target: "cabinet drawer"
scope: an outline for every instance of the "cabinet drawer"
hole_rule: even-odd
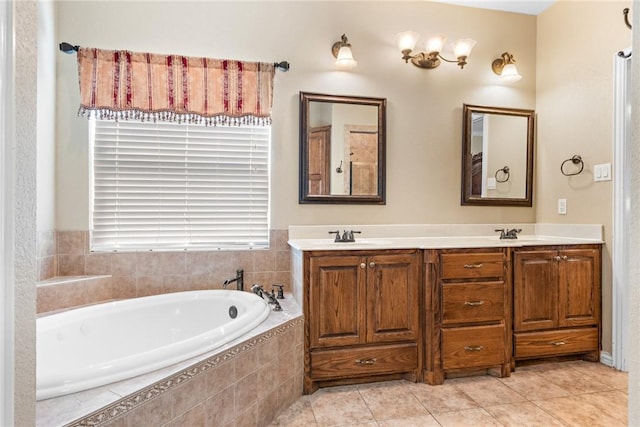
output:
[[[407,344],[393,345],[318,351],[311,353],[311,376],[315,379],[324,379],[346,377],[350,377],[407,372],[417,369],[417,344]]]
[[[491,326],[464,327],[458,328],[446,328],[442,330],[442,363],[444,369],[450,369],[474,367],[489,366],[501,364],[505,363],[505,334],[503,325],[495,325]]]
[[[446,324],[470,322],[480,322],[499,321],[504,318],[504,282],[494,282],[458,283],[442,284],[442,323]]]
[[[449,253],[441,255],[441,278],[446,279],[494,278],[503,278],[503,261],[504,257],[502,252],[495,253]]]
[[[519,333],[515,334],[515,358],[527,358],[558,355],[587,352],[598,351],[598,328],[583,328],[581,329],[568,329],[539,332]]]

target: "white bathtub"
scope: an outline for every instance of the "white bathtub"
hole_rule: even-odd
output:
[[[269,308],[265,301],[254,294],[232,290],[207,290],[166,294],[119,301],[91,306],[42,317],[37,319],[37,401],[91,388],[150,372],[210,351],[246,333],[261,323],[269,314]],[[231,318],[232,306],[237,309],[237,317]]]

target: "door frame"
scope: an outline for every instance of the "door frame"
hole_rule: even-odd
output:
[[[631,166],[628,162],[629,157],[627,153],[629,140],[631,136],[630,97],[631,59],[631,48],[626,48],[614,57],[614,142],[613,205],[612,291],[613,295],[612,306],[612,347],[611,364],[614,368],[624,371],[628,371],[629,319],[629,307],[628,303],[629,293],[629,227],[630,213],[629,208],[630,186],[629,188]]]

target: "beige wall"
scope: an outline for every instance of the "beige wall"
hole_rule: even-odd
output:
[[[611,350],[611,182],[593,184],[592,165],[612,161],[612,96],[613,54],[630,44],[630,33],[622,23],[621,11],[629,2],[579,2],[566,0],[558,3],[537,17],[425,2],[369,2],[58,2],[58,40],[94,47],[264,61],[289,60],[291,71],[277,73],[273,111],[272,186],[272,229],[283,229],[292,224],[358,223],[501,223],[531,222],[604,223],[606,246],[603,262],[604,350]],[[298,91],[381,97],[387,98],[387,205],[381,206],[298,205]],[[534,208],[461,207],[459,194],[462,104],[537,109],[537,139]],[[88,230],[88,196],[87,121],[76,116],[78,98],[75,58],[58,54],[56,178],[56,227],[61,230]],[[395,33],[412,28],[426,35],[440,31],[453,39],[469,36],[478,42],[464,71],[445,63],[435,70],[420,70],[401,61],[395,42]],[[492,60],[507,50],[515,55],[523,80],[512,85],[501,85],[489,67]],[[329,48],[344,32],[349,38],[359,66],[352,72],[336,71]],[[585,161],[585,173],[568,179],[558,172],[561,161],[579,153]],[[557,198],[568,199],[568,215],[556,215]]]
[[[611,353],[611,308],[612,304],[611,263],[612,228],[612,181],[593,183],[593,165],[603,163],[611,163],[613,156],[613,86],[614,58],[618,51],[631,46],[631,33],[623,23],[622,9],[630,6],[629,2],[604,1],[596,2],[562,0],[538,16],[537,69],[537,108],[538,125],[535,197],[536,221],[555,223],[603,223],[606,243],[603,255],[603,350]],[[575,154],[581,155],[586,165],[582,174],[566,178],[560,172],[561,162]],[[567,198],[567,215],[557,215],[557,198]]]
[[[426,2],[134,2],[58,2],[58,40],[102,48],[264,61],[288,60],[291,64],[290,72],[276,74],[273,114],[272,185],[272,229],[282,229],[292,224],[359,223],[468,223],[486,222],[509,223],[534,221],[534,208],[460,207],[460,169],[462,103],[522,108],[535,108],[536,17]],[[387,206],[298,205],[298,91],[379,97],[388,98],[387,126]],[[57,206],[57,228],[63,230],[88,230],[88,179],[86,120],[76,117],[78,102],[77,67],[73,56],[58,55]],[[451,40],[471,36],[478,41],[464,70],[445,62],[436,70],[421,70],[402,61],[396,45],[395,34],[409,28],[420,31],[423,36],[439,32],[447,34]],[[523,79],[515,85],[501,86],[489,66],[505,49],[515,53]],[[348,35],[358,66],[353,72],[336,71],[330,49],[344,32]]]

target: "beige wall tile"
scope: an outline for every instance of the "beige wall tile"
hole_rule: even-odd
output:
[[[185,274],[186,270],[186,254],[183,252],[162,252],[160,254],[161,270],[163,274]]]
[[[214,268],[214,256],[212,252],[204,251],[195,251],[191,252],[187,252],[185,255],[185,272],[188,274],[198,275],[202,274],[211,273]]]
[[[171,403],[172,397],[169,393],[165,393],[157,398],[133,410],[126,418],[129,418],[129,427],[149,425],[159,426],[170,421],[174,416],[172,412],[172,407]]]
[[[235,426],[256,426],[258,422],[258,412],[257,403],[255,403],[249,407],[243,408],[242,412],[237,414],[235,421]]]
[[[85,274],[90,275],[107,275],[111,274],[111,253],[90,253],[85,256]]]
[[[113,294],[114,299],[123,299],[132,298],[136,297],[136,278],[132,276],[112,276],[112,280]]]
[[[39,271],[39,279],[40,281],[49,279],[55,277],[57,273],[57,256],[47,256],[38,259]]]
[[[235,357],[236,377],[239,379],[241,379],[248,375],[257,371],[258,366],[257,361],[257,350],[254,348],[240,353]]]
[[[146,296],[162,294],[163,290],[163,276],[143,276],[141,277],[137,277],[136,284],[136,296],[139,297]]]
[[[137,268],[136,272],[137,276],[147,276],[162,275],[162,254],[157,252],[136,252],[137,260]]]
[[[253,371],[252,373],[242,378],[238,379],[235,386],[235,402],[236,414],[240,413],[246,408],[253,405],[257,402],[258,393],[257,392],[257,374]]]
[[[207,426],[213,427],[216,426],[223,426],[233,422],[235,418],[235,386],[231,385],[206,400],[205,404],[205,408],[207,419]]]
[[[204,375],[196,375],[181,385],[172,389],[172,408],[174,416],[182,414],[206,400],[207,381]]]
[[[207,423],[207,418],[204,403],[201,403],[183,414],[174,419],[171,424],[171,427],[206,427]]]
[[[121,276],[136,276],[137,258],[136,253],[114,253],[111,257],[111,274]]]
[[[235,368],[235,361],[231,360],[215,367],[205,372],[204,377],[205,375],[207,386],[207,395],[210,396],[219,393],[223,390],[227,389],[235,384],[236,379]]]
[[[186,287],[187,279],[186,275],[182,274],[175,274],[173,275],[166,275],[162,276],[162,292],[165,293],[178,292],[192,290]]]
[[[57,231],[57,254],[84,254],[88,252],[87,248],[88,248],[86,240],[85,240],[87,232],[85,231]]]
[[[276,270],[276,250],[260,250],[254,252],[254,271],[259,272],[272,272]]]
[[[85,255],[64,255],[60,254],[62,255],[58,255],[58,276],[76,276],[85,274]]]

